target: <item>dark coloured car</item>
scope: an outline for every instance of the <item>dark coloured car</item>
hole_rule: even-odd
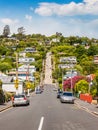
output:
[[[41,88],[36,88],[35,91],[36,94],[41,94],[42,92]]]
[[[57,94],[57,98],[61,98],[60,97],[63,92],[62,91],[58,91]]]

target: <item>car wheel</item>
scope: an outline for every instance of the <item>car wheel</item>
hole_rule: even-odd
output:
[[[71,103],[74,104],[74,101]]]
[[[14,107],[15,107],[15,105],[11,105]]]
[[[60,100],[61,103],[64,103],[62,102],[64,101]]]
[[[27,105],[30,105],[29,101]]]

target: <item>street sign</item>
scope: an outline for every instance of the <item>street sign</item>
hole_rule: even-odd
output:
[[[14,82],[15,82],[15,88],[18,89],[19,82],[17,78]]]

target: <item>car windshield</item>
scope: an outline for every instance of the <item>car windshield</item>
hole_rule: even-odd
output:
[[[63,93],[64,96],[73,96],[73,94],[71,93]]]
[[[22,95],[15,95],[14,98],[24,98],[26,96]]]
[[[62,93],[62,91],[57,92],[60,93]]]

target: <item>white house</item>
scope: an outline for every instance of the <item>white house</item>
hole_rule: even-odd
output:
[[[16,90],[14,80],[12,76],[2,75],[1,74],[0,79],[2,82],[2,87],[3,91],[9,92],[16,93],[16,91],[19,93],[23,93],[24,89],[23,91],[23,82],[19,82],[18,89],[19,90]]]
[[[59,63],[58,68],[64,69],[65,68],[70,69],[68,68],[73,68],[74,66],[74,64],[60,64]]]
[[[36,70],[35,66],[31,65],[23,65],[19,67],[18,70],[19,71],[29,71],[30,73],[34,73]]]
[[[23,87],[23,83],[21,82],[20,84],[19,82],[18,89],[16,90],[14,81],[13,83],[3,83],[2,86],[3,91],[14,93],[16,93],[16,92],[20,94],[22,94],[24,91]]]
[[[67,57],[62,57],[60,58],[60,62],[63,62],[66,63],[64,62],[76,64],[77,62],[77,60],[75,56],[71,56]]]
[[[34,81],[34,79],[33,74],[28,72],[29,71],[18,71],[18,79],[19,81],[23,81],[27,80]],[[16,78],[16,72],[14,71],[12,71],[8,73],[9,76],[13,76],[14,81]]]
[[[32,47],[27,47],[29,48],[26,48],[24,52],[29,53],[27,52],[31,53],[36,52],[36,48]]]
[[[33,58],[28,58],[20,57],[18,62],[21,63],[29,64],[30,63],[35,62],[35,59]]]

